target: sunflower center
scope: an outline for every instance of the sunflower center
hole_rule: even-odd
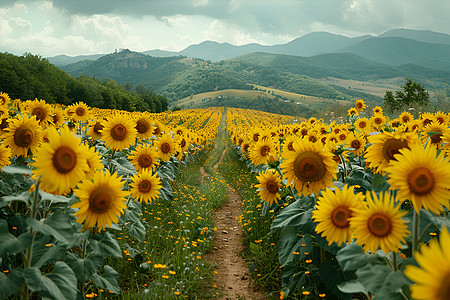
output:
[[[384,143],[382,151],[384,156],[387,161],[394,160],[396,160],[393,155],[400,153],[399,150],[403,148],[408,148],[408,144],[406,141],[402,141],[398,139],[392,138],[391,138]]]
[[[378,117],[374,119],[374,123],[378,125],[382,124],[383,121],[382,118],[378,118]]]
[[[100,186],[98,187],[92,191],[89,197],[89,209],[95,213],[99,214],[107,212],[111,206],[113,201],[113,196],[111,190],[104,186]]]
[[[176,131],[177,136],[178,135],[182,135],[182,133],[183,135],[182,130],[180,130],[180,129]]]
[[[392,224],[390,218],[383,213],[376,213],[370,217],[367,224],[368,225],[368,229],[372,235],[379,237],[384,237],[388,235],[392,230]]]
[[[310,151],[305,151],[307,152],[300,153],[295,160],[293,165],[294,173],[299,179],[305,182],[314,182],[318,181],[324,177],[326,170],[325,164],[324,164],[320,155],[314,152]]]
[[[163,143],[160,147],[162,152],[165,154],[170,152],[171,148],[169,144],[167,143]]]
[[[76,115],[79,116],[84,116],[85,114],[85,109],[81,107],[77,107],[75,111]]]
[[[186,146],[186,142],[184,138],[183,138],[180,143],[180,145],[182,148]]]
[[[34,136],[34,135],[33,131],[26,127],[22,126],[21,126],[15,131],[14,136],[14,140],[16,145],[22,147],[27,147],[32,143]]]
[[[77,160],[75,152],[70,147],[64,146],[60,146],[55,152],[52,159],[53,165],[58,172],[64,174],[68,173],[75,167]]]
[[[102,134],[99,131],[103,129],[104,127],[104,126],[100,124],[102,123],[97,122],[96,123],[93,127],[93,131],[98,134]]]
[[[361,121],[358,126],[360,127],[358,128],[365,128],[367,124],[365,123],[367,122]]]
[[[430,139],[433,144],[437,144],[441,143],[442,139],[441,140],[442,134],[440,133],[436,134],[431,135]]]
[[[139,191],[142,193],[148,193],[151,189],[151,182],[148,180],[144,180],[140,182],[138,188],[139,186]]]
[[[276,194],[279,190],[277,183],[273,181],[269,181],[266,183],[266,187],[267,191],[268,191],[273,194]]]
[[[8,125],[7,118],[3,118],[5,119],[2,119],[0,125],[0,129],[2,129],[2,130],[8,127]]]
[[[143,168],[147,168],[152,165],[152,161],[153,161],[151,156],[147,154],[142,154],[144,155],[139,156],[138,161],[139,165]]]
[[[43,121],[41,120],[45,119],[46,114],[44,109],[40,107],[38,107],[34,109],[33,108],[32,115],[36,116],[36,119],[39,121]]]
[[[308,129],[304,128],[301,130],[301,135],[304,136],[308,134]]]
[[[356,108],[359,109],[361,109],[363,106],[363,104],[359,102],[356,103]]]
[[[348,219],[350,218],[352,214],[351,210],[347,207],[343,206],[339,206],[333,210],[331,216],[331,220],[334,225],[339,228],[345,228],[349,227],[349,223]]]
[[[409,116],[403,116],[402,118],[403,122],[409,122],[410,120]]]
[[[260,151],[261,156],[267,156],[270,150],[271,149],[267,146],[263,146]]]
[[[436,120],[441,124],[443,124],[445,121],[443,117],[437,117]]]
[[[238,145],[241,145],[243,143],[243,139],[241,138],[239,138],[238,141]]]
[[[127,130],[125,126],[121,124],[116,124],[111,130],[111,137],[115,140],[119,141],[123,141],[126,138],[127,134]]]
[[[58,115],[53,115],[52,118],[53,123],[56,124],[59,120],[59,119]]]
[[[445,300],[450,299],[450,272],[446,272],[448,273],[446,275],[442,277],[442,280],[438,289],[437,294],[437,299],[441,300]]]
[[[145,120],[141,119],[139,120],[138,120],[135,127],[139,134],[140,133],[146,133],[150,128],[150,124]]]
[[[420,167],[415,169],[409,174],[408,179],[408,183],[411,191],[417,195],[425,195],[429,193],[433,190],[435,184],[435,180],[432,173],[428,168]]]
[[[259,139],[259,133],[255,133],[253,136],[253,139],[256,143]]]
[[[156,127],[153,132],[154,135],[159,135],[161,132],[160,128],[157,126]]]
[[[425,127],[426,126],[432,122],[433,121],[429,119],[425,119],[423,122],[423,126]]]
[[[243,148],[244,152],[247,152],[250,146],[250,145],[246,143],[247,144],[244,144]]]
[[[359,149],[361,146],[361,145],[360,141],[356,140],[353,140],[351,143],[351,147],[355,149]]]
[[[339,135],[339,139],[342,141],[344,141],[346,138],[346,134],[343,133]]]

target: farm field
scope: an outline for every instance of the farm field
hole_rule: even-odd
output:
[[[81,102],[68,106],[49,104],[42,100],[15,101],[4,93],[0,93],[1,114],[0,151],[0,299],[7,299],[270,299],[421,299],[430,295],[436,299],[449,299],[448,287],[450,234],[446,228],[449,224],[450,163],[448,157],[450,146],[449,115],[441,112],[427,113],[415,116],[407,112],[390,117],[378,107],[367,107],[363,100],[356,101],[343,122],[326,123],[315,118],[304,119],[247,109],[217,107],[158,113],[132,112],[89,107]]]

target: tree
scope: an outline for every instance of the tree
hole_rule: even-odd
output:
[[[395,110],[400,110],[406,107],[410,106],[414,104],[421,105],[426,105],[430,103],[430,96],[423,86],[415,82],[410,79],[408,79],[402,87],[403,91],[395,91],[395,97],[392,91],[386,91],[384,98],[383,105],[385,109],[391,112]]]

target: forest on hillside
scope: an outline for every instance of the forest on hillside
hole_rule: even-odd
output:
[[[81,76],[73,77],[48,62],[48,60],[36,55],[28,54],[21,56],[17,56],[7,53],[0,53],[0,91],[8,93],[11,98],[24,100],[43,99],[50,103],[59,103],[67,105],[77,102],[82,101],[90,106],[102,108],[119,109],[129,111],[138,111],[161,112],[167,110],[168,102],[166,97],[156,94],[151,90],[140,85],[134,87],[135,92],[132,92],[132,86],[125,87],[117,84],[114,80],[108,79],[101,81],[93,77],[87,76]]]

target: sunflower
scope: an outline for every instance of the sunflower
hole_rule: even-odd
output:
[[[367,107],[364,101],[365,100],[359,99],[357,101],[356,99],[355,108],[356,108],[358,112],[362,112]]]
[[[92,178],[95,172],[104,168],[104,166],[101,161],[102,157],[100,156],[98,152],[95,151],[95,147],[90,147],[86,144],[81,144],[81,146],[86,155],[86,160],[88,167],[88,169],[84,171],[87,179]]]
[[[86,154],[80,146],[80,139],[73,135],[67,127],[63,127],[61,131],[61,135],[52,127],[48,129],[49,143],[44,143],[38,150],[35,156],[35,162],[31,165],[36,168],[33,172],[34,175],[39,176],[41,181],[45,186],[47,191],[54,193],[62,194],[68,191],[72,188],[80,181],[85,178],[85,173],[89,168],[86,161]]]
[[[0,136],[1,136],[7,132],[6,128],[7,129],[9,125],[8,119],[9,117],[8,115],[4,115],[4,117],[1,117],[0,115]]]
[[[7,148],[6,144],[2,143],[1,145],[0,143],[0,168],[10,164],[11,150],[8,148]]]
[[[186,134],[186,136],[182,136],[176,135],[175,140],[178,144],[180,148],[181,152],[183,152],[183,153],[189,149],[190,144],[190,140]]]
[[[167,132],[167,130],[164,125],[160,122],[156,120],[155,119],[152,126],[154,127],[153,132],[152,134],[157,137],[161,136],[162,134]]]
[[[256,143],[258,141],[262,131],[261,128],[257,127],[255,127],[251,130],[250,134],[251,140],[251,142]]]
[[[410,286],[412,300],[446,300],[450,299],[450,256],[449,252],[450,246],[450,235],[446,227],[443,228],[439,236],[439,241],[436,239],[431,240],[428,245],[422,245],[419,252],[415,252],[414,256],[419,266],[409,265],[405,267],[404,274],[407,277],[416,283]]]
[[[0,106],[2,106],[7,107],[11,99],[10,98],[8,94],[6,93],[0,92]]]
[[[134,122],[128,118],[124,115],[120,114],[117,114],[101,124],[105,127],[98,131],[102,134],[101,140],[105,141],[105,145],[114,149],[118,150],[122,150],[131,146],[134,145],[137,133]]]
[[[299,139],[299,137],[295,135],[290,135],[283,141],[282,148],[282,156],[284,156],[286,152],[294,151],[293,144],[295,141],[295,140]]]
[[[280,188],[282,187],[280,174],[274,170],[269,169],[264,172],[260,172],[256,178],[260,184],[256,184],[255,187],[258,188],[258,193],[260,198],[271,205],[272,205],[274,201],[277,205],[280,198]]]
[[[427,210],[438,213],[442,210],[441,205],[448,205],[448,191],[450,188],[450,163],[448,159],[444,157],[445,153],[441,152],[438,156],[436,148],[429,144],[424,149],[422,145],[417,144],[408,149],[400,149],[401,155],[396,156],[396,161],[391,161],[390,165],[384,170],[389,173],[388,181],[392,189],[398,189],[398,197],[401,199],[408,199],[412,202],[417,214],[423,206]]]
[[[417,134],[411,133],[397,132],[393,133],[387,132],[382,132],[375,135],[369,136],[369,143],[373,143],[367,148],[365,156],[366,159],[367,167],[374,169],[376,173],[382,173],[388,165],[390,161],[395,160],[394,155],[399,153],[399,150],[403,148],[410,148],[414,143],[418,142]]]
[[[407,124],[408,128],[408,130],[412,132],[421,131],[423,127],[423,124],[421,120],[415,119],[413,120],[412,120]]]
[[[356,108],[352,107],[353,108],[348,109],[348,116],[352,116],[357,115],[359,114],[358,110]]]
[[[406,222],[402,218],[408,211],[401,212],[399,209],[400,203],[395,207],[395,200],[390,195],[388,191],[378,197],[374,191],[366,193],[366,201],[363,209],[354,209],[354,216],[350,218],[350,225],[353,231],[357,243],[363,247],[365,251],[369,251],[376,252],[380,247],[387,255],[390,251],[395,252],[401,247],[401,243],[404,242],[409,233]]]
[[[371,117],[370,121],[373,128],[377,129],[383,125],[387,123],[387,117],[381,114],[377,114],[372,117]]]
[[[422,134],[422,143],[425,144],[428,142],[438,149],[442,148],[441,144],[443,143],[442,138],[444,131],[446,131],[447,127],[448,126],[444,124],[440,124],[440,123],[436,121],[432,121],[432,122],[425,126],[424,126]]]
[[[363,154],[365,150],[366,140],[365,135],[361,133],[353,133],[348,135],[347,141],[347,145],[352,148],[355,148],[352,151],[355,156],[359,156]]]
[[[144,117],[140,117],[142,118],[137,119],[135,129],[137,130],[137,134],[138,138],[144,139],[149,138],[152,134],[154,129],[153,128],[150,122]]]
[[[85,103],[81,102],[78,102],[70,106],[72,112],[73,110],[72,118],[74,122],[86,122],[89,118],[89,108]]]
[[[447,125],[449,121],[449,115],[443,112],[439,111],[434,114],[434,116],[436,121],[440,124],[442,124]]]
[[[138,199],[140,203],[144,202],[147,203],[152,201],[152,200],[157,198],[160,194],[160,190],[162,187],[162,183],[156,172],[153,176],[152,171],[148,169],[144,169],[140,174],[135,175],[131,178],[132,182],[130,185],[131,187],[131,192],[132,196]]]
[[[407,124],[411,121],[415,119],[414,118],[412,114],[406,111],[402,112],[399,116],[399,122],[402,124]]]
[[[428,112],[426,112],[421,115],[422,127],[424,127],[431,123],[431,122],[435,120],[435,118],[433,114]]]
[[[317,199],[316,209],[312,213],[312,217],[316,223],[319,223],[314,230],[318,233],[322,233],[322,237],[326,237],[329,245],[335,242],[339,245],[351,240],[352,235],[349,220],[354,214],[354,210],[358,208],[362,208],[362,203],[366,197],[361,193],[354,194],[354,186],[345,185],[342,191],[338,188],[335,188],[333,192],[329,189],[325,189]]]
[[[364,133],[370,131],[370,124],[369,119],[365,118],[367,117],[364,117],[360,118],[354,122],[355,129],[356,129],[359,131]]]
[[[26,115],[22,116],[17,114],[16,118],[8,120],[8,127],[4,129],[8,132],[1,137],[4,139],[4,144],[11,146],[11,156],[22,156],[27,157],[29,149],[34,154],[42,140],[42,132],[37,120],[35,116],[30,118]]]
[[[50,123],[52,122],[51,113],[52,115],[52,110],[50,105],[45,102],[45,100],[39,100],[35,99],[34,101],[30,101],[29,104],[27,111],[29,114],[35,116],[40,125],[44,127]]]
[[[273,139],[271,138],[266,138],[264,139],[259,139],[259,141],[255,143],[250,154],[250,156],[252,163],[256,166],[267,163],[269,158],[269,155],[276,155],[277,153],[276,147],[277,147]]]
[[[383,111],[381,107],[379,106],[375,106],[373,109],[373,114],[375,115],[384,113],[383,112]]]
[[[54,108],[51,116],[51,120],[54,126],[57,128],[61,127],[64,124],[65,120],[65,116],[64,111],[59,108]]]
[[[169,161],[171,157],[175,155],[177,153],[178,149],[177,145],[172,137],[168,134],[163,134],[163,135],[159,137],[157,141],[155,143],[158,153],[159,156],[162,161]]]
[[[305,139],[294,141],[293,145],[294,151],[285,154],[285,160],[281,165],[282,171],[287,180],[287,183],[293,185],[301,195],[307,195],[313,192],[317,195],[319,191],[327,186],[333,186],[333,179],[336,175],[337,171],[337,165],[333,158],[332,154],[328,151],[323,149],[322,145],[318,143],[312,143]]]
[[[91,120],[89,129],[87,135],[91,136],[94,140],[100,139],[102,137],[101,130],[103,130],[104,126],[102,124],[103,120],[99,119],[93,119],[95,120]]]
[[[123,183],[121,180],[123,176],[117,177],[116,173],[112,174],[106,169],[106,174],[101,171],[96,172],[93,177],[93,179],[86,179],[80,183],[74,191],[74,193],[81,201],[73,204],[72,205],[73,208],[79,208],[79,210],[73,215],[77,217],[77,222],[81,224],[85,221],[85,227],[90,228],[97,226],[103,229],[107,224],[110,228],[113,223],[118,223],[118,218],[124,211],[126,207],[125,198],[129,193],[121,190]]]

